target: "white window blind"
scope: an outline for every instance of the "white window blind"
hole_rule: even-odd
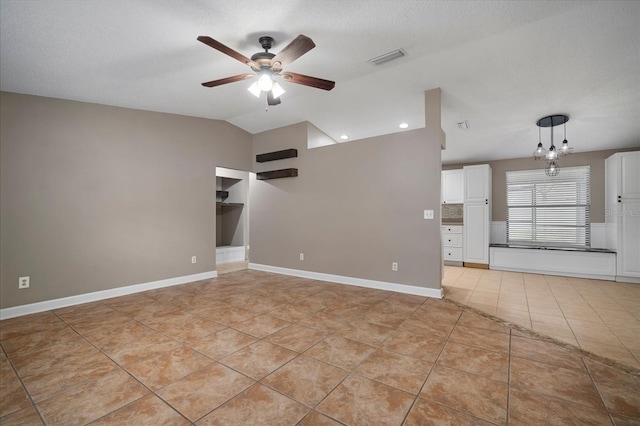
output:
[[[590,166],[561,168],[559,175],[551,177],[546,175],[543,169],[506,172],[507,204],[507,243],[512,244],[557,247],[590,247]]]

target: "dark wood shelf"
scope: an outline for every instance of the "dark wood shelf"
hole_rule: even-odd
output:
[[[242,207],[245,205],[242,203],[232,203],[216,202],[216,207]]]
[[[256,176],[257,180],[265,180],[281,178],[294,177],[298,176],[298,168],[289,168],[285,169],[271,171],[261,172],[257,173]]]
[[[284,150],[266,153],[256,155],[256,161],[261,163],[266,162],[289,158],[294,158],[298,156],[297,149],[288,149]]]

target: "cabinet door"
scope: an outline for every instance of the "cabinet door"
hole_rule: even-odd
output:
[[[489,206],[483,202],[481,203],[465,203],[464,209],[463,252],[463,259],[465,262],[485,264],[489,264]]]
[[[617,275],[628,277],[640,277],[640,198],[639,200],[625,201],[619,204],[619,215],[618,240],[617,261]]]
[[[457,169],[455,170],[448,170],[442,171],[441,180],[442,178],[442,203],[463,203],[464,200],[463,195],[463,178],[464,174],[462,169]]]
[[[489,165],[479,165],[475,166],[466,166],[463,168],[464,172],[464,202],[483,202],[490,199],[491,183],[491,169]]]
[[[619,167],[620,173],[620,180],[619,195],[623,198],[640,198],[640,151],[636,151],[632,152],[619,153],[620,159]]]

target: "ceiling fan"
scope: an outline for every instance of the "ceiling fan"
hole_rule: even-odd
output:
[[[206,87],[214,87],[259,76],[248,90],[258,98],[263,91],[267,93],[267,105],[277,105],[281,103],[280,97],[285,91],[274,79],[280,77],[289,82],[326,90],[334,89],[335,82],[292,72],[283,72],[283,68],[297,59],[315,47],[314,43],[310,38],[299,34],[293,41],[277,54],[269,52],[274,42],[273,37],[265,36],[259,38],[259,42],[265,51],[256,53],[249,58],[208,36],[199,36],[197,40],[249,66],[256,74],[241,74],[207,82],[201,84]]]

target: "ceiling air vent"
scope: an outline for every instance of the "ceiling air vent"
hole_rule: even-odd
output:
[[[405,56],[405,52],[401,49],[397,49],[368,60],[368,62],[370,62],[376,65],[379,65],[386,62]]]

